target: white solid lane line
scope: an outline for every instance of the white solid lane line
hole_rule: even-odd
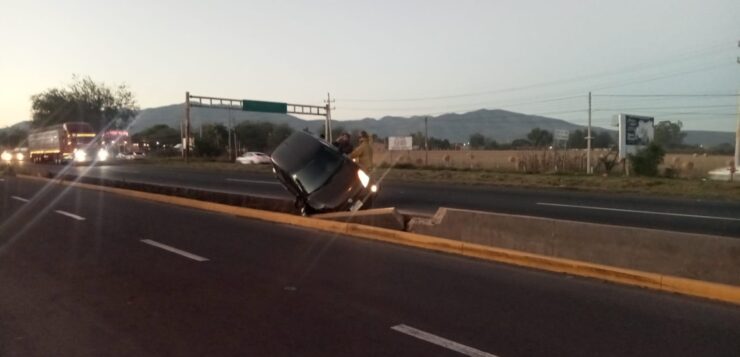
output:
[[[209,259],[187,252],[155,241],[147,239],[144,239],[140,242],[151,245],[182,256],[200,262],[204,262],[209,260]]]
[[[402,324],[391,327],[391,329],[405,334],[457,352],[468,356],[481,357],[496,357],[495,355],[484,352],[468,346],[463,345],[453,341],[431,334],[414,328],[403,324]]]
[[[56,210],[55,212],[62,215],[78,220],[82,221],[86,219],[85,218],[75,214],[60,210]]]
[[[18,196],[11,196],[11,198],[16,200],[18,201],[25,202],[23,203],[29,202],[29,200]]]
[[[266,184],[272,184],[277,185],[281,184],[279,182],[262,180],[252,180],[242,179],[226,178],[226,181],[234,182],[247,183]]]
[[[622,209],[603,207],[586,206],[576,205],[560,204],[552,203],[538,202],[537,205],[550,206],[569,208],[587,209],[596,210],[631,213],[672,216],[692,218],[736,221],[740,221],[740,218],[713,216],[698,215],[663,212],[651,211]]]

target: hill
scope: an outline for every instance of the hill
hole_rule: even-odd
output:
[[[429,117],[428,124],[429,135],[438,138],[447,139],[453,142],[466,142],[472,133],[480,133],[501,143],[510,142],[515,139],[524,138],[533,128],[538,127],[551,131],[557,129],[576,130],[584,127],[559,119],[524,114],[501,110],[482,110],[459,114],[453,113]],[[236,111],[217,109],[191,108],[192,127],[194,132],[201,124],[228,123],[230,117],[236,123],[247,121],[259,122],[264,121],[280,124],[285,124],[296,130],[308,129],[316,133],[323,131],[324,119],[305,120],[291,115]],[[395,136],[403,136],[417,132],[424,132],[424,116],[401,117],[387,116],[380,119],[367,118],[359,120],[345,120],[332,122],[335,128],[340,127],[347,131],[364,130],[382,137]],[[129,128],[130,132],[135,133],[158,124],[164,124],[177,129],[185,114],[184,103],[141,110]],[[686,130],[685,144],[711,147],[724,143],[734,144],[736,133],[729,132]],[[30,122],[25,121],[0,130],[0,132],[21,129],[28,130]],[[616,134],[615,129],[594,127],[595,132],[607,130]]]
[[[430,136],[449,140],[453,142],[465,142],[472,133],[480,133],[500,142],[509,142],[515,139],[522,138],[533,128],[538,127],[551,131],[558,129],[575,130],[583,127],[563,120],[538,116],[534,116],[501,110],[479,110],[462,114],[446,114],[434,117],[429,117],[428,128]],[[221,123],[226,125],[231,117],[237,123],[244,121],[267,121],[279,124],[285,124],[296,130],[307,128],[313,132],[320,132],[323,127],[324,119],[304,120],[291,115],[247,112],[215,109],[191,108],[191,122],[194,130],[202,124]],[[343,120],[332,122],[335,128],[340,127],[347,131],[364,130],[382,137],[407,135],[419,131],[424,132],[424,116],[402,117],[388,116],[380,119]],[[158,124],[165,124],[178,129],[185,112],[183,104],[179,104],[142,110],[128,130],[134,133]],[[595,128],[596,132],[605,129]]]

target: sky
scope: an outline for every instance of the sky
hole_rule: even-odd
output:
[[[399,1],[152,1],[32,1],[0,0],[0,128],[31,118],[31,96],[54,87],[65,87],[76,73],[110,85],[128,84],[142,109],[184,102],[185,91],[197,95],[323,105],[328,93],[335,99],[333,119],[342,120],[389,116],[433,115],[496,108],[564,119],[577,124],[587,124],[588,92],[592,92],[593,125],[608,126],[613,115],[620,112],[655,116],[657,120],[681,120],[687,129],[735,131],[740,85],[740,0],[629,0]]]

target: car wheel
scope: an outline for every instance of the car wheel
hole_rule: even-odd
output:
[[[315,213],[314,211],[306,202],[299,198],[297,198],[295,204],[295,205],[298,210],[300,215],[305,217]]]

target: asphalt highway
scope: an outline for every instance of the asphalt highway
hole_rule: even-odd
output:
[[[581,221],[617,225],[633,226],[736,237],[740,237],[740,202],[650,197],[636,195],[580,192],[566,190],[528,189],[475,185],[459,185],[386,181],[381,184],[381,191],[375,205],[377,207],[395,207],[414,214],[431,215],[440,207],[449,207]],[[69,168],[68,174],[177,186],[194,187],[204,189],[276,197],[291,198],[271,173],[236,171],[208,171],[197,169],[166,167],[144,164],[128,165],[78,166]],[[63,170],[63,166],[47,165],[28,165],[27,169],[38,172],[55,174]]]
[[[736,356],[740,348],[740,307],[557,274],[536,271],[460,257],[128,198],[118,195],[15,178],[0,179],[0,356],[9,356],[413,356],[681,356]]]

